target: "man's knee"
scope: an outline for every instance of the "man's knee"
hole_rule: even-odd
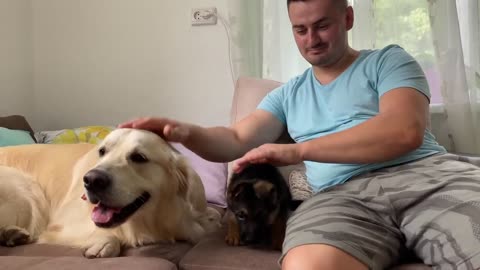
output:
[[[329,270],[340,269],[363,270],[368,270],[367,266],[354,257],[343,251],[332,246],[320,244],[310,244],[296,247],[290,250],[285,256],[282,262],[282,270],[312,270],[316,269]]]

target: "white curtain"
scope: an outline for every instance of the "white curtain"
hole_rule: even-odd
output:
[[[227,33],[229,33],[229,46],[230,58],[234,80],[238,79],[238,76],[243,76],[262,77],[263,55],[263,31],[262,27],[263,23],[263,0],[227,0],[227,5],[228,11],[227,18],[220,18],[226,27]]]
[[[264,13],[263,36],[263,47],[264,55],[263,70],[262,74],[264,78],[285,82],[294,76],[301,73],[311,65],[303,59],[295,43],[290,21],[288,17],[286,0],[264,0]]]
[[[437,138],[449,151],[463,153],[480,154],[480,83],[479,0],[350,0],[350,4],[354,7],[355,17],[354,27],[349,33],[350,45],[356,49],[377,49],[393,43],[401,46],[418,60],[427,77],[432,95],[431,108]],[[286,0],[229,0],[229,21],[234,37],[233,46],[234,64],[239,76],[255,76],[284,82],[301,73],[310,66],[301,56],[295,44],[287,11]]]
[[[459,0],[455,1],[435,0],[428,0],[428,7],[433,39],[438,67],[441,75],[441,91],[446,117],[445,125],[450,141],[450,148],[457,152],[480,154],[480,45],[479,34],[480,28],[478,0]]]

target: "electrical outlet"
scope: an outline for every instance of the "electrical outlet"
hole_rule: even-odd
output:
[[[193,26],[198,25],[213,25],[217,24],[217,9],[214,7],[210,8],[196,8],[192,9],[191,16],[191,23]]]

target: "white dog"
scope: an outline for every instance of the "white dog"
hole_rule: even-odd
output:
[[[159,136],[151,132],[131,129],[118,129],[111,132],[99,146],[88,144],[38,145],[26,145],[0,148],[0,171],[0,244],[11,246],[33,242],[57,244],[83,248],[85,257],[114,257],[120,254],[122,246],[131,247],[160,242],[182,240],[195,243],[206,233],[217,229],[220,223],[220,214],[214,209],[207,207],[204,188],[198,175],[192,170],[187,161]]]

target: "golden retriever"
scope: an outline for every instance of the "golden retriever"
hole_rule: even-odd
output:
[[[65,245],[82,248],[87,258],[119,256],[122,247],[132,247],[161,242],[173,242],[177,240],[183,240],[195,243],[206,233],[217,229],[220,223],[220,213],[207,205],[204,188],[199,177],[191,168],[186,159],[177,152],[159,136],[149,131],[130,129],[115,129],[98,146],[90,144],[38,145],[13,146],[0,148],[0,244],[10,246],[35,242]]]

